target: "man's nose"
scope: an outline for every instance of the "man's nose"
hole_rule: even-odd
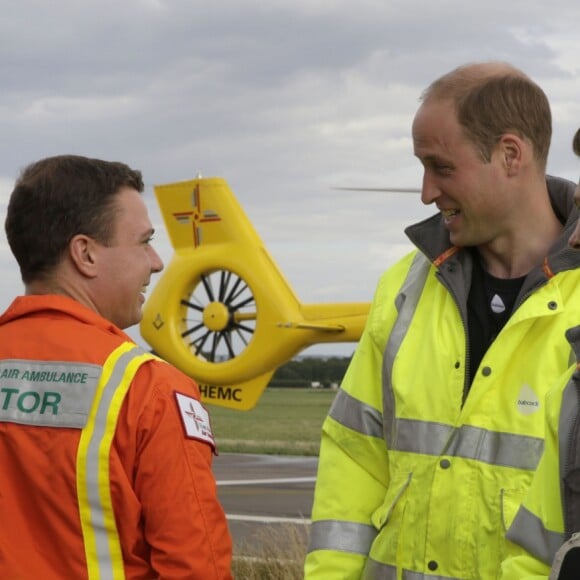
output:
[[[152,253],[151,262],[151,268],[152,272],[158,273],[162,271],[164,267],[163,261],[155,249],[151,248]]]
[[[424,204],[427,205],[434,203],[441,194],[439,189],[434,180],[425,172],[423,178],[421,194],[421,199]]]

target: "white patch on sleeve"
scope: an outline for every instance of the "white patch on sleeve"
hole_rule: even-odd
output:
[[[191,397],[175,392],[176,399],[186,435],[188,437],[208,443],[215,452],[216,447],[210,424],[209,414],[202,405],[201,402]]]

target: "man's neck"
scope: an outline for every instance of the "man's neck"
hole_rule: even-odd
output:
[[[535,267],[541,264],[548,253],[550,248],[562,234],[564,227],[550,208],[550,212],[543,216],[543,220],[538,222],[536,227],[530,227],[527,232],[523,232],[519,235],[515,233],[512,237],[508,236],[495,240],[490,244],[481,246],[477,248],[482,260],[485,270],[494,277],[507,279],[525,276]]]

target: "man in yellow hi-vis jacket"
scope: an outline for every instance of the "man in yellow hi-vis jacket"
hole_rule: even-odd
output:
[[[380,280],[364,332],[324,426],[305,574],[308,580],[346,578],[487,580],[497,577],[508,547],[504,536],[527,489],[543,448],[543,403],[546,387],[570,366],[571,350],[563,335],[579,316],[580,258],[566,243],[579,216],[573,201],[574,184],[545,176],[551,132],[551,112],[544,92],[522,72],[504,63],[477,63],[461,67],[438,79],[424,93],[413,123],[414,152],[424,167],[422,202],[435,203],[440,213],[405,230],[417,249],[386,272]]]
[[[504,562],[502,580],[515,580],[549,578],[556,580],[576,580],[580,575],[580,326],[568,330],[567,336],[576,354],[576,362],[571,377],[569,371],[546,396],[546,419],[545,448],[527,496],[519,510],[507,534],[508,538],[522,548]],[[580,249],[580,223],[570,239],[570,246]],[[580,128],[574,137],[573,146],[575,153],[580,157]],[[575,200],[580,205],[580,183],[576,189]]]

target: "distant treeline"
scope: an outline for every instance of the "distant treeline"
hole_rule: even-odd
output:
[[[350,357],[331,357],[327,358],[315,357],[302,357],[290,361],[276,370],[268,386],[277,387],[296,387],[294,388],[317,386],[325,388],[339,386],[350,361]]]

